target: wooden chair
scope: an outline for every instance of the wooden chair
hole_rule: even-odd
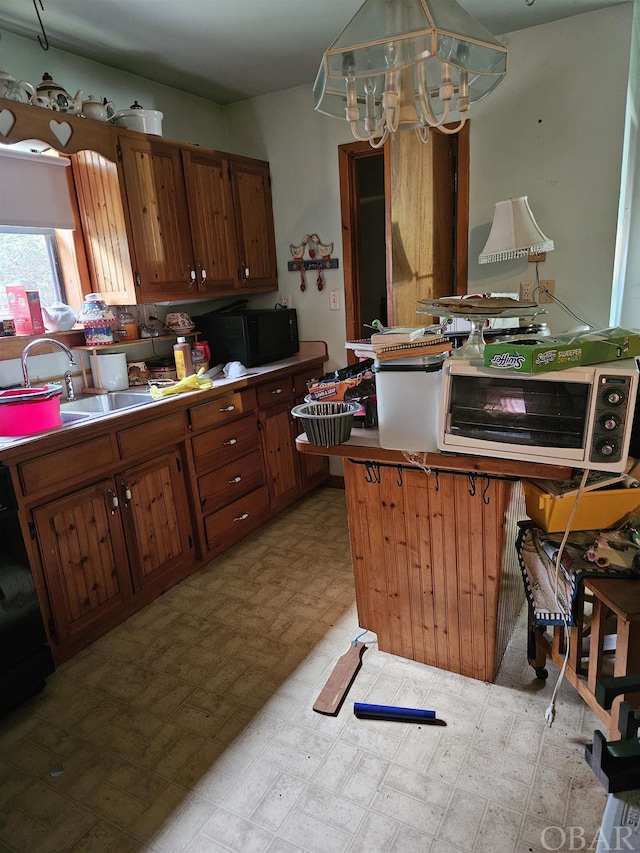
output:
[[[627,693],[620,693],[604,708],[596,696],[597,681],[609,675],[616,677],[640,676],[640,583],[632,579],[612,579],[589,577],[582,582],[577,607],[576,627],[569,628],[569,654],[565,676],[592,709],[608,727],[612,741],[619,739],[620,704],[625,701],[634,708],[640,706],[640,689],[635,682],[626,682]],[[530,626],[528,658],[538,677],[547,678],[545,664],[548,656],[560,668],[563,663],[566,647],[565,626]]]

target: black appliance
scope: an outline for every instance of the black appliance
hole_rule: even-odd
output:
[[[4,714],[40,690],[44,686],[46,677],[55,670],[50,648],[46,645],[45,633],[28,558],[18,518],[16,501],[8,469],[0,465],[0,613],[0,714]]]
[[[205,314],[193,317],[195,328],[209,344],[212,363],[226,363],[230,361],[239,361],[247,367],[256,366],[284,359],[299,351],[297,316],[295,309],[244,309],[235,307],[238,303],[232,304]]]

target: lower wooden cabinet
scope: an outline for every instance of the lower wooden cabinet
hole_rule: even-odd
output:
[[[32,512],[54,621],[50,627],[57,643],[65,645],[89,634],[94,634],[99,625],[108,621],[132,594],[133,587],[122,521],[117,505],[116,485],[114,479],[106,479],[92,486],[73,493],[66,497],[44,505]]]
[[[35,509],[33,518],[53,614],[55,641],[70,649],[87,644],[117,622],[126,602],[146,586],[158,583],[158,594],[175,581],[174,574],[194,560],[194,546],[189,517],[184,476],[179,451],[173,451]]]
[[[301,457],[295,446],[296,429],[290,408],[305,387],[293,369],[276,380],[266,381],[196,403],[169,406],[161,416],[156,408],[146,418],[141,408],[119,420],[115,430],[102,424],[81,433],[81,441],[69,433],[54,434],[34,452],[17,451],[11,463],[13,480],[21,502],[22,519],[31,536],[28,542],[38,591],[56,662],[61,663],[198,568],[202,561],[224,551],[328,477],[325,457]],[[322,358],[316,359],[314,373],[321,369]]]
[[[300,470],[300,481],[301,489],[305,492],[309,491],[327,479],[329,475],[329,461],[328,456],[297,454]],[[308,383],[318,378],[318,369],[314,370],[306,370],[295,374],[293,378],[294,394],[294,405],[304,404],[308,389]],[[300,418],[294,418],[294,430],[296,436],[304,432],[304,427]]]
[[[154,460],[127,470],[117,477],[117,482],[121,513],[127,535],[127,543],[135,591],[172,574],[177,567],[191,561],[194,555],[194,547],[188,508],[185,480],[179,451],[173,451],[165,454]]]

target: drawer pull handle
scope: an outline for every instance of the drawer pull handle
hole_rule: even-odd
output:
[[[281,394],[282,392],[282,388],[278,388],[271,391],[272,394]]]
[[[230,439],[222,442],[223,447],[224,446],[229,446],[233,445],[237,443],[237,439],[236,438],[232,438]]]
[[[233,478],[228,480],[228,484],[235,484],[241,482],[242,478],[239,474]]]
[[[113,490],[109,488],[108,491],[112,497],[112,505],[111,514],[114,515],[119,505],[119,500],[117,494]]]
[[[219,412],[223,413],[226,412],[230,412],[235,410],[235,405],[231,404],[229,406],[221,408],[219,408]]]
[[[250,517],[248,512],[244,512],[239,516],[234,518],[233,521],[236,522],[245,520]]]

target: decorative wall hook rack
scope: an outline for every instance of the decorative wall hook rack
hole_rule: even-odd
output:
[[[300,288],[303,292],[306,288],[305,271],[312,269],[317,270],[317,290],[323,290],[324,286],[322,271],[328,269],[338,269],[338,260],[330,257],[333,250],[333,243],[325,245],[320,243],[319,238],[316,234],[304,236],[302,243],[298,246],[290,244],[290,250],[294,260],[288,263],[288,271],[300,271],[301,279]],[[304,258],[305,250],[308,254],[308,259]]]

